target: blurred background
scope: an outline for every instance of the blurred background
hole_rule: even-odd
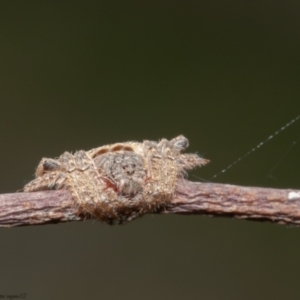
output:
[[[196,152],[212,161],[209,165],[190,174],[190,180],[211,180],[212,176],[241,156],[299,114],[300,74],[300,4],[296,1],[91,1],[0,1],[0,137],[1,193],[15,192],[32,179],[36,167],[42,157],[57,157],[65,151],[87,150],[104,144],[132,140],[172,138],[182,133],[190,139],[190,152]],[[0,229],[0,295],[25,295],[26,299],[195,299],[299,299],[300,229],[285,226],[221,218],[216,219],[198,216],[167,216],[149,215],[124,226],[110,226],[94,221],[9,229]],[[225,173],[217,177],[214,181],[241,185],[283,188],[300,188],[300,168],[299,147],[300,123],[299,121]]]

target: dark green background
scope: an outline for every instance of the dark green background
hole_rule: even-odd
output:
[[[133,140],[168,138],[184,133],[190,140],[190,151],[199,153],[213,162],[192,174],[208,180],[215,174],[299,114],[300,74],[300,6],[298,1],[159,1],[0,1],[0,121],[1,193],[15,191],[31,180],[36,166],[42,157],[55,157],[67,150],[87,149],[109,143]],[[112,227],[94,221],[0,230],[0,295],[27,293],[27,299],[274,299],[300,299],[300,228],[219,218],[215,219],[196,216],[154,216],[150,215],[125,226]],[[299,144],[295,145],[270,176],[268,174],[299,134],[300,126],[298,122],[215,181],[235,184],[289,188],[300,188],[300,173]]]

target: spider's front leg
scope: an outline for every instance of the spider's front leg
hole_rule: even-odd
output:
[[[49,158],[43,158],[39,164],[36,170],[36,174],[35,172],[36,177],[39,177],[44,175],[45,173],[53,171],[57,171],[61,169],[61,163],[57,160]]]
[[[61,165],[59,161],[54,159],[48,158],[43,158],[39,164],[36,170],[35,174],[36,178],[23,187],[23,191],[26,192],[32,192],[46,190],[53,190],[57,189],[58,183],[60,186],[65,179],[64,175],[61,171]]]

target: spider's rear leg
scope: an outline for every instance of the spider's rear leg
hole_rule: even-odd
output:
[[[170,141],[170,144],[174,151],[175,149],[179,152],[177,153],[180,153],[187,149],[189,145],[189,142],[187,138],[186,138],[182,135],[179,136],[175,138]]]

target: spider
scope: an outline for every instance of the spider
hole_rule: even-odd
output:
[[[79,212],[97,218],[110,224],[127,222],[147,213],[150,213],[162,208],[170,202],[174,193],[177,180],[185,175],[185,171],[205,164],[209,161],[194,154],[183,154],[188,146],[188,140],[181,135],[171,140],[163,139],[157,142],[147,140],[142,143],[134,142],[129,142],[107,145],[87,151],[80,150],[73,154],[66,152],[56,159],[43,158],[36,169],[36,178],[23,187],[24,192],[31,192],[45,190],[67,190],[79,208]]]

